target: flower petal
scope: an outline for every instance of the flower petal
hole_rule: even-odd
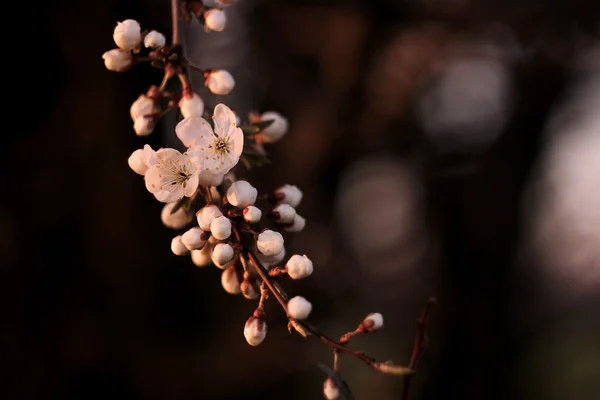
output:
[[[155,152],[151,147],[150,145],[146,144],[143,149],[142,156],[142,161],[147,165],[145,166],[150,167],[156,163]]]
[[[233,158],[238,159],[242,153],[243,149],[244,141],[244,136],[242,131],[240,128],[236,128],[230,133],[228,143],[229,141],[231,155],[234,156]],[[235,163],[237,164],[237,159]]]
[[[144,176],[145,184],[147,189],[150,193],[154,193],[158,192],[163,184],[163,180],[166,175],[167,170],[157,163],[147,170]]]
[[[187,197],[191,197],[195,192],[198,187],[199,182],[199,178],[198,173],[194,173],[189,179],[186,184],[184,190],[183,195]]]
[[[214,141],[214,133],[209,123],[204,118],[192,116],[184,119],[178,123],[175,129],[177,137],[181,140],[184,145],[189,148],[196,146],[205,147]]]
[[[161,190],[155,193],[154,194],[155,198],[161,202],[165,203],[169,203],[174,202],[182,198],[183,196],[183,189],[184,188],[180,187],[179,188],[175,190],[172,192],[165,190]]]
[[[161,162],[170,161],[176,162],[176,160],[180,160],[181,163],[181,154],[178,150],[170,148],[162,148],[155,152],[154,156],[157,162]]]
[[[227,137],[230,133],[236,126],[236,117],[234,112],[230,108],[223,104],[218,104],[215,108],[213,117],[215,128],[214,130],[216,135],[221,138]]]

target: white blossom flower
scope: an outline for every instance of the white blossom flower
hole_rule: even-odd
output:
[[[212,264],[212,260],[211,256],[212,252],[212,246],[206,244],[202,249],[198,250],[191,250],[191,257],[193,264],[199,267],[204,267]]]
[[[292,318],[300,320],[304,320],[308,317],[312,310],[312,304],[305,299],[304,297],[300,296],[296,296],[289,300],[287,304],[288,313]]]
[[[189,95],[183,95],[179,102],[179,105],[181,113],[184,118],[193,117],[202,117],[204,110],[204,104],[203,99],[196,93],[194,92]]]
[[[338,387],[333,381],[331,378],[327,378],[324,383],[323,387],[323,391],[324,395],[327,400],[336,400],[338,399],[340,395],[340,391]]]
[[[305,218],[304,218],[298,214],[297,213],[293,220],[291,225],[285,226],[282,229],[288,232],[299,232],[303,230],[306,224],[306,222]]]
[[[271,214],[275,217],[276,221],[285,224],[292,223],[296,215],[296,210],[288,204],[282,203],[274,207]]]
[[[201,229],[208,232],[212,229],[210,227],[214,219],[223,215],[221,211],[217,206],[213,204],[209,204],[204,207],[198,212],[197,216],[197,220],[199,225]]]
[[[205,24],[208,29],[218,32],[224,31],[227,21],[227,17],[224,11],[219,9],[210,9],[204,13]]]
[[[288,129],[288,123],[287,119],[280,114],[274,111],[269,111],[264,113],[260,116],[262,121],[273,120],[273,122],[266,128],[262,132],[262,138],[265,143],[273,143],[278,141],[287,133]]]
[[[258,208],[254,206],[250,205],[250,206],[245,207],[243,211],[243,216],[245,221],[251,224],[258,223],[260,220],[262,216],[262,211]]]
[[[371,313],[364,319],[360,325],[363,330],[370,332],[375,331],[381,329],[383,326],[383,318],[382,314],[378,313]]]
[[[272,230],[266,229],[258,235],[256,243],[257,248],[259,252],[266,256],[274,256],[281,253],[284,247],[284,241],[282,235],[278,232]]]
[[[235,85],[235,81],[232,75],[226,70],[219,69],[217,70],[213,70],[205,76],[205,84],[212,93],[219,95],[225,95],[231,92]],[[235,120],[235,113],[234,115],[234,122]]]
[[[169,203],[194,194],[198,186],[198,165],[194,163],[187,153],[181,154],[178,150],[167,148],[156,151],[155,155],[156,163],[149,168],[145,175],[145,181],[147,190],[154,194],[157,199],[162,202]]]
[[[288,204],[293,207],[297,208],[303,198],[303,194],[301,190],[295,185],[285,184],[274,191],[277,202],[282,203]]]
[[[155,152],[147,143],[143,149],[139,149],[134,151],[130,156],[128,160],[128,164],[133,171],[140,175],[144,175],[150,167],[155,161],[154,156]]]
[[[152,30],[145,36],[144,41],[144,46],[147,48],[160,48],[164,47],[166,43],[166,39],[164,35],[161,33],[154,30]]]
[[[181,235],[178,235],[172,239],[171,245],[171,249],[174,254],[180,256],[187,255],[189,252],[188,248],[183,244]]]
[[[215,127],[214,131],[206,120],[200,117],[187,117],[176,126],[176,133],[178,137],[203,164],[200,183],[204,174],[212,174],[220,177],[219,183],[210,185],[215,187],[222,182],[223,176],[236,165],[243,150],[244,136],[241,129],[236,126],[234,113],[224,104],[220,104],[215,107],[213,118]]]
[[[102,55],[105,65],[108,70],[118,72],[122,72],[128,69],[132,64],[133,59],[131,53],[127,52],[120,49],[113,49],[106,52]]]
[[[234,249],[230,244],[226,243],[219,243],[215,245],[212,254],[212,261],[217,267],[222,268],[228,263],[233,260],[234,256]]]
[[[219,240],[223,240],[228,239],[231,235],[232,227],[231,220],[225,216],[222,215],[215,218],[210,225],[210,230],[212,234],[215,238]]]
[[[242,208],[246,207],[255,203],[257,196],[257,189],[253,187],[250,183],[244,180],[240,180],[233,182],[227,191],[227,198],[228,202],[234,206]]]
[[[134,121],[140,117],[149,116],[157,112],[157,107],[153,99],[142,93],[132,104],[130,108],[130,116]]]
[[[283,247],[282,251],[274,256],[265,256],[259,252],[258,251],[256,255],[261,264],[267,269],[269,269],[278,264],[282,262],[286,255],[286,251]]]
[[[113,34],[113,38],[118,47],[125,51],[129,51],[134,49],[140,45],[141,41],[141,29],[140,25],[136,20],[128,19],[121,22],[118,22]]]
[[[224,270],[221,276],[221,280],[222,286],[227,293],[232,294],[239,294],[241,290],[240,287],[240,281],[236,269],[234,265],[232,265]]]
[[[206,242],[203,238],[203,230],[199,227],[193,227],[187,231],[183,234],[181,239],[183,243],[190,251],[202,248]]]
[[[266,336],[267,332],[267,325],[263,318],[258,318],[252,315],[246,322],[244,328],[244,336],[250,346],[257,346],[263,342]]]
[[[134,120],[134,130],[137,136],[144,137],[142,136],[147,136],[152,133],[155,127],[155,123],[154,118],[150,117],[140,116]]]
[[[305,278],[311,275],[313,271],[313,264],[311,260],[305,255],[301,255],[295,254],[290,258],[286,264],[286,269],[288,274],[291,278],[296,280]]]
[[[192,222],[194,215],[188,212],[181,206],[176,212],[172,213],[173,209],[177,202],[175,202],[165,204],[161,212],[161,220],[164,225],[169,228],[174,229],[180,229],[188,225]]]

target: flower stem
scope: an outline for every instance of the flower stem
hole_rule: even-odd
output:
[[[179,43],[179,9],[178,0],[171,0],[171,6],[172,28],[172,45],[175,45]]]

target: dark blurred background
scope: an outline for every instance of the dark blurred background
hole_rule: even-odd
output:
[[[222,33],[205,33],[197,22],[183,28],[189,58],[202,67],[224,66],[236,76],[237,88],[223,99],[210,94],[196,75],[194,84],[209,105],[223,100],[238,112],[277,110],[290,119],[289,135],[269,148],[274,166],[237,174],[250,179],[263,193],[285,183],[297,184],[306,195],[298,211],[308,220],[306,231],[286,238],[289,253],[308,254],[316,264],[313,277],[288,288],[314,302],[313,320],[334,338],[351,329],[370,311],[383,312],[387,326],[379,333],[357,339],[354,344],[377,358],[408,364],[417,318],[430,294],[439,299],[428,328],[429,346],[420,363],[411,389],[412,399],[595,399],[600,389],[600,2],[575,0],[472,1],[466,0],[359,1],[242,1],[228,9],[229,27]],[[168,247],[174,233],[160,224],[161,205],[144,189],[143,180],[126,166],[129,154],[147,142],[154,148],[173,145],[173,119],[166,119],[148,139],[134,136],[128,106],[152,84],[160,83],[161,72],[140,66],[125,73],[108,72],[103,65],[102,53],[114,47],[111,34],[116,22],[133,17],[145,28],[171,34],[168,0],[128,1],[41,1],[27,18],[37,38],[37,51],[25,54],[23,74],[31,85],[18,92],[22,106],[8,117],[23,125],[5,129],[7,163],[1,174],[5,185],[0,203],[0,262],[2,266],[2,388],[10,399],[236,399],[241,398],[320,399],[325,376],[316,366],[319,361],[331,363],[331,352],[317,341],[287,335],[284,314],[269,303],[269,335],[260,347],[247,346],[241,331],[255,304],[222,291],[218,268],[196,268],[187,257],[175,257]],[[376,373],[352,359],[343,359],[342,372],[358,399],[400,399],[402,380]]]

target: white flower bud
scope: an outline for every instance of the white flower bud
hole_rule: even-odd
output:
[[[259,296],[259,291],[255,288],[256,283],[254,279],[248,278],[244,278],[244,279],[241,284],[241,292],[246,299],[253,300],[258,298]]]
[[[130,19],[120,22],[118,22],[113,34],[113,38],[118,47],[125,51],[129,51],[134,49],[140,45],[141,41],[141,30],[140,25],[137,21]]]
[[[273,208],[272,213],[275,217],[277,222],[284,223],[282,224],[292,223],[296,215],[296,211],[293,207],[288,204],[281,203],[283,204],[279,204]]]
[[[153,118],[143,117],[145,116],[140,116],[134,120],[134,130],[137,136],[146,136],[152,133],[153,129],[154,129],[155,125]]]
[[[232,75],[228,71],[224,70],[212,70],[206,77],[205,85],[207,86],[212,93],[219,95],[225,95],[231,92],[235,85],[235,81]]]
[[[132,153],[128,159],[128,164],[131,169],[135,172],[140,175],[144,175],[149,168],[144,159],[144,149],[138,149]]]
[[[175,213],[171,213],[176,203],[175,202],[165,204],[161,212],[161,220],[164,225],[169,228],[174,229],[180,229],[191,223],[193,219],[193,214],[186,212],[184,208],[180,207]]]
[[[233,182],[227,191],[227,199],[229,203],[237,207],[244,208],[255,203],[257,196],[257,189],[253,187],[250,183],[244,180],[239,180],[234,182]]]
[[[223,215],[219,208],[216,205],[212,204],[204,207],[198,212],[197,216],[197,220],[199,225],[202,230],[206,231],[210,231],[211,224],[215,218]]]
[[[213,31],[220,32],[224,30],[226,25],[227,19],[226,15],[224,11],[219,9],[210,9],[204,13],[205,23],[206,27]]]
[[[313,264],[311,260],[305,255],[299,255],[295,254],[290,258],[286,264],[286,269],[288,274],[291,278],[296,280],[305,278],[311,275],[313,271]]]
[[[221,282],[224,289],[227,293],[232,294],[240,294],[240,283],[237,272],[235,266],[232,265],[223,271],[221,278]]]
[[[287,304],[288,313],[292,318],[300,320],[304,320],[308,317],[312,310],[312,304],[305,299],[304,297],[300,296],[296,296],[289,300]]]
[[[132,64],[132,55],[128,52],[123,51],[120,49],[113,49],[106,52],[102,55],[105,65],[108,70],[118,72],[122,72],[128,69]]]
[[[281,253],[284,247],[284,240],[281,234],[278,232],[266,229],[258,235],[256,244],[259,252],[266,256],[274,256]]]
[[[160,48],[164,47],[166,43],[166,39],[164,35],[161,33],[154,30],[152,30],[145,36],[144,41],[144,46],[147,48]]]
[[[194,250],[202,248],[206,243],[203,239],[203,230],[199,227],[194,227],[182,234],[182,241],[186,247],[190,250]]]
[[[199,267],[204,267],[212,264],[212,260],[211,256],[213,247],[207,244],[200,250],[191,250],[191,257],[193,264]]]
[[[230,244],[226,243],[218,243],[214,248],[212,254],[212,260],[215,265],[220,268],[227,265],[227,263],[234,259],[234,249]]]
[[[215,238],[219,240],[223,240],[228,239],[231,235],[232,229],[232,225],[230,219],[224,216],[220,216],[215,218],[212,222],[210,226],[210,230],[212,234]]]
[[[281,263],[285,257],[286,255],[286,251],[284,247],[283,250],[278,254],[274,256],[265,256],[259,252],[258,251],[256,255],[261,264],[266,268],[269,269],[276,265]]]
[[[133,121],[137,119],[137,118],[145,116],[150,115],[156,112],[156,106],[154,100],[144,94],[142,94],[133,102],[130,108],[130,115]]]
[[[378,313],[371,313],[362,321],[359,328],[365,332],[372,332],[381,329],[383,326],[383,318],[382,314]]]
[[[303,198],[303,194],[301,190],[295,185],[285,184],[274,191],[277,202],[282,203],[288,204],[293,207],[297,208]]]
[[[337,386],[333,381],[331,378],[327,378],[324,383],[323,387],[323,391],[324,395],[327,400],[335,400],[339,398],[340,392],[339,388]]]
[[[250,346],[257,346],[263,342],[266,336],[267,332],[267,325],[264,319],[252,316],[246,321],[244,329],[244,336]]]
[[[262,132],[262,138],[265,143],[273,143],[278,141],[287,133],[288,129],[288,123],[287,119],[280,114],[274,111],[267,111],[260,116],[262,121],[270,120],[274,121],[266,128]]]
[[[298,214],[297,213],[291,225],[283,227],[284,230],[288,232],[299,232],[303,230],[306,224],[306,222],[305,218],[304,218]]]
[[[243,216],[245,221],[251,224],[258,223],[260,220],[262,216],[262,211],[258,208],[254,206],[250,205],[252,206],[247,206],[243,211]]]
[[[172,239],[171,245],[171,249],[174,254],[180,256],[186,255],[190,252],[189,251],[185,245],[183,243],[181,239],[182,237],[180,234]]]
[[[196,93],[192,93],[192,95],[188,96],[184,95],[179,102],[179,106],[183,117],[187,118],[192,116],[201,117],[203,116],[204,108],[204,103],[202,98]]]

